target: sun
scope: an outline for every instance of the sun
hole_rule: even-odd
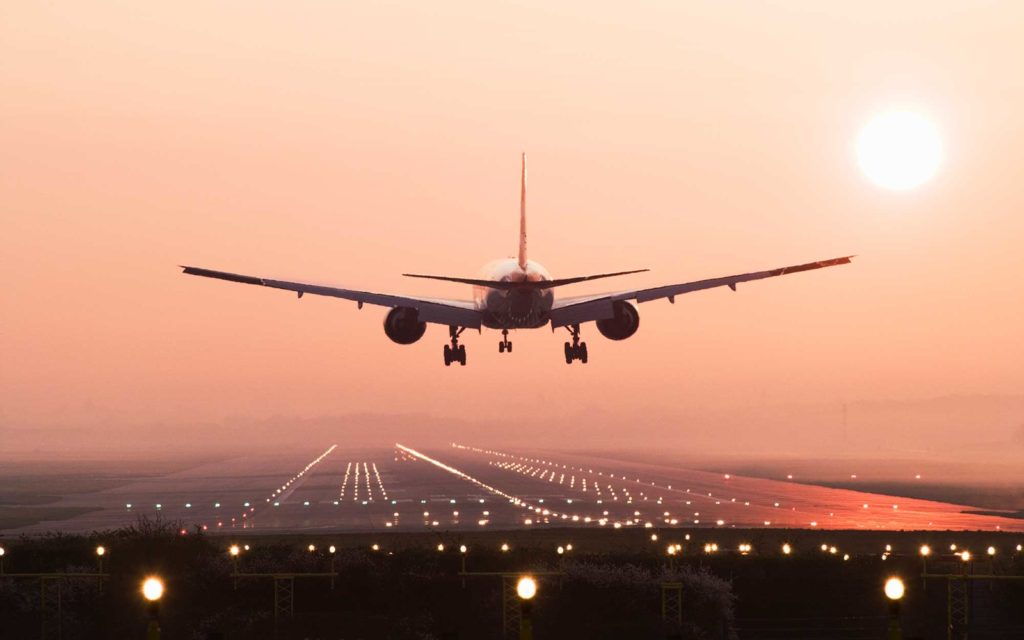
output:
[[[884,188],[895,190],[908,190],[919,186],[933,177],[941,164],[943,156],[942,141],[936,128],[927,117],[912,111],[890,111],[876,116],[863,128],[858,138],[856,148],[860,168],[873,183]]]

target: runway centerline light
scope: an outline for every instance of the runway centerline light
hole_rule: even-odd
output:
[[[164,592],[164,584],[158,577],[149,577],[142,583],[142,593],[145,599],[151,602],[155,602],[161,599]]]
[[[523,600],[530,600],[536,595],[537,589],[536,581],[531,576],[522,576],[517,583],[516,590],[518,597]]]
[[[886,597],[893,601],[900,600],[903,596],[905,592],[905,587],[903,581],[897,577],[890,577],[886,582],[884,586],[884,590]]]

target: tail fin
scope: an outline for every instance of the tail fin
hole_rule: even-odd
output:
[[[526,218],[526,181],[527,177],[526,164],[526,152],[522,153],[521,185],[520,236],[519,240],[518,261],[518,265],[520,269],[525,270],[527,265],[527,241]]]

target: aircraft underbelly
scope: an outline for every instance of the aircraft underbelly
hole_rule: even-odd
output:
[[[484,296],[484,317],[483,324],[489,328],[500,329],[537,328],[548,324],[553,296],[550,291],[538,290],[499,290],[489,289]]]

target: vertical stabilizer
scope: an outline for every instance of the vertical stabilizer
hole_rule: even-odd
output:
[[[520,229],[518,257],[518,266],[525,271],[527,263],[527,239],[526,216],[526,182],[527,178],[526,163],[526,155],[522,152],[521,185]]]

